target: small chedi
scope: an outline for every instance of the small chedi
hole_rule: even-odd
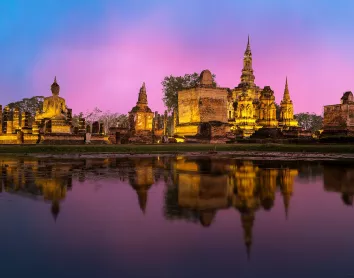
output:
[[[199,87],[181,91],[178,92],[178,109],[174,132],[177,137],[183,137],[190,141],[192,136],[197,137],[203,136],[210,139],[217,138],[219,142],[231,140],[234,136],[245,138],[252,136],[258,138],[281,137],[300,137],[302,133],[294,116],[293,104],[290,96],[287,79],[286,80],[284,95],[280,105],[280,116],[277,118],[277,108],[273,91],[268,85],[262,89],[254,83],[255,79],[252,63],[252,55],[249,38],[244,55],[241,82],[234,89],[220,88],[213,86],[212,75],[208,69],[201,73]]]
[[[350,91],[343,93],[340,104],[330,105],[324,106],[323,132],[321,133],[321,137],[331,136],[335,135],[354,136],[354,100],[353,93]]]
[[[108,136],[98,133],[86,133],[85,119],[79,118],[79,128],[74,128],[72,124],[72,110],[67,107],[65,99],[59,96],[60,88],[55,76],[54,82],[51,86],[52,96],[44,98],[42,109],[37,110],[35,116],[25,111],[21,112],[16,106],[12,111],[7,105],[0,117],[2,122],[1,127],[0,144],[81,144],[88,143],[109,144]],[[1,105],[0,110],[2,110]]]
[[[112,141],[117,144],[122,143],[122,134],[126,143],[141,143],[145,144],[162,142],[167,141],[167,132],[168,134],[167,125],[167,111],[162,115],[158,114],[158,112],[152,112],[148,105],[146,86],[144,81],[141,88],[139,92],[138,99],[136,106],[133,107],[129,113],[129,128],[124,131],[116,132],[116,139]]]

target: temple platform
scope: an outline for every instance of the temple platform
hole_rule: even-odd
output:
[[[275,139],[282,139],[284,136],[280,128],[272,128],[274,127],[268,128],[264,127],[259,129],[252,134],[250,138],[253,139],[264,139],[268,138]]]
[[[93,144],[97,145],[102,144],[110,144],[109,138],[108,136],[95,134],[93,135],[89,134],[62,134],[60,133],[56,134],[53,133],[49,134],[41,134],[40,137],[39,144],[54,145],[72,145]]]
[[[92,135],[88,138],[87,134],[40,134],[42,135],[36,134],[32,134],[20,132],[16,134],[4,134],[0,135],[0,145],[9,145],[34,144],[57,145],[76,145],[91,144],[95,145],[106,144],[110,144],[109,137],[104,135]]]
[[[153,131],[144,130],[141,130],[133,132],[129,138],[129,143],[138,144],[152,144],[154,141],[154,136],[152,132]]]

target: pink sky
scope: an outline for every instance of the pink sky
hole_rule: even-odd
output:
[[[149,105],[152,110],[162,112],[164,108],[161,81],[168,75],[182,75],[209,69],[215,74],[218,86],[234,88],[240,81],[243,54],[246,46],[248,33],[250,35],[256,84],[261,87],[268,85],[275,91],[276,101],[280,102],[283,93],[286,75],[288,77],[290,93],[295,107],[295,112],[322,112],[323,105],[338,103],[343,92],[354,89],[354,40],[350,37],[351,31],[347,8],[334,6],[326,2],[314,9],[303,1],[284,3],[274,0],[275,5],[268,5],[256,0],[252,0],[248,6],[227,1],[216,4],[202,5],[192,2],[187,10],[181,2],[164,3],[157,1],[150,5],[141,5],[141,10],[126,3],[120,6],[109,1],[90,5],[74,12],[65,6],[57,13],[62,13],[53,20],[44,20],[44,26],[40,25],[37,17],[30,17],[27,24],[36,24],[37,34],[24,39],[26,44],[19,46],[14,43],[12,48],[21,47],[16,53],[22,57],[11,55],[5,57],[9,67],[15,69],[6,71],[0,79],[0,90],[9,93],[3,94],[2,104],[37,95],[49,96],[51,83],[56,75],[61,88],[61,96],[65,98],[75,114],[96,107],[114,112],[127,113],[136,103],[140,86],[146,81]],[[253,19],[246,15],[243,10],[252,10]],[[29,17],[30,11],[23,16]]]

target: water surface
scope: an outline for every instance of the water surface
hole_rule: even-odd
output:
[[[124,158],[92,159],[14,158],[0,157],[1,180],[0,193],[0,271],[2,277],[50,277],[54,278],[77,277],[294,277],[354,277],[354,212],[353,208],[354,184],[354,164],[339,161],[305,162],[295,161],[239,160],[229,157],[220,158],[202,157],[130,157]]]

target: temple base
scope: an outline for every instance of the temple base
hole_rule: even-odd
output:
[[[54,134],[71,134],[71,127],[67,122],[66,120],[60,120],[52,119],[51,122],[51,133]]]
[[[139,130],[139,131],[132,132],[134,133],[129,137],[129,143],[138,144],[152,144],[154,141],[154,137],[152,131],[146,130]]]
[[[53,134],[48,134],[40,135],[40,139],[39,143],[41,144],[52,145],[80,145],[87,144],[87,143],[95,145],[102,144],[110,144],[109,139],[108,141],[108,136],[100,135],[91,135],[91,136],[88,142],[86,134],[59,134],[61,133],[56,134],[52,133]]]
[[[263,127],[256,131],[251,137],[253,139],[264,139],[268,138],[275,139],[280,139],[284,137],[283,134],[279,128],[271,127]]]

